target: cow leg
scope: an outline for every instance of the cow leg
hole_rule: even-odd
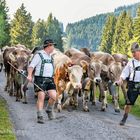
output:
[[[120,112],[120,110],[118,100],[118,93],[116,89],[116,85],[112,84],[110,86],[110,91],[113,98],[114,104],[114,108],[115,112]]]
[[[16,84],[15,83],[16,93],[16,102],[19,102],[20,100],[20,87]]]
[[[21,85],[21,94],[23,99],[23,103],[26,104],[27,104],[27,100],[26,91],[28,89],[27,86],[29,82],[27,79],[24,83],[24,84]]]
[[[0,73],[2,71],[3,65],[1,62],[0,67],[1,65],[0,69]]]
[[[101,96],[102,106],[101,107],[101,111],[105,111],[107,106],[107,101],[106,92],[103,86],[103,85],[102,81],[100,84],[99,82],[99,89]]]
[[[62,110],[61,102],[62,98],[62,94],[58,95],[57,103],[58,102],[57,106],[58,112],[61,112]]]
[[[9,95],[12,96],[13,96],[14,92],[14,87],[13,89],[14,85],[14,82],[12,77],[10,78],[9,89]]]
[[[74,97],[73,95],[74,101],[74,106],[76,110],[78,107],[78,90],[74,90],[74,94],[73,92]]]
[[[69,105],[72,104],[73,106],[74,102],[74,91],[72,86],[70,82],[68,82],[66,88],[65,92],[67,95],[66,101],[64,103],[62,107],[63,108],[64,108]],[[78,94],[77,95],[78,97]]]
[[[93,81],[91,81],[90,90],[90,100],[92,103],[93,100],[93,95],[94,97],[93,93],[94,95],[93,91],[94,93],[93,88]]]
[[[62,108],[64,108],[70,104],[71,97],[69,96],[66,100],[62,106]]]
[[[21,92],[20,90],[22,97],[22,102],[23,104],[27,104],[26,91],[25,87],[26,89],[25,85],[22,84],[21,87]]]
[[[83,109],[85,112],[89,112],[88,104],[87,104],[89,100],[88,93],[89,95],[89,91],[85,90],[84,89],[83,98]]]
[[[96,84],[94,83],[92,83],[93,94],[92,101],[92,105],[96,105]]]
[[[6,84],[4,90],[8,92],[9,94],[10,81],[10,75],[7,71],[7,79]]]

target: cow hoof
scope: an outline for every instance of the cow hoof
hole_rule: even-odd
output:
[[[115,112],[120,113],[120,110],[119,109],[115,109]]]
[[[84,108],[82,109],[86,112],[89,112],[89,109],[88,108]]]
[[[105,112],[105,108],[101,108],[101,111]]]
[[[28,103],[27,101],[25,101],[21,103],[25,104],[29,104]]]
[[[20,100],[18,99],[16,99],[16,102],[20,102]]]
[[[57,109],[59,113],[60,111],[61,113],[62,109],[61,105],[57,105]]]
[[[108,108],[108,104],[106,104],[106,108]]]
[[[92,102],[92,105],[96,105],[95,102]]]

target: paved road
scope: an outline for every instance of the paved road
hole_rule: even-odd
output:
[[[10,97],[5,91],[4,93],[5,78],[4,73],[0,72],[0,95],[4,97],[7,101],[9,107],[10,115],[11,119],[13,123],[15,132],[17,137],[17,140],[140,140],[140,119],[134,117],[134,116],[130,115],[127,122],[126,126],[119,126],[119,122],[122,116],[122,110],[120,114],[115,113],[111,105],[109,105],[106,111],[107,112],[101,112],[100,109],[100,103],[99,103],[95,106],[90,105],[90,112],[87,113],[83,112],[81,108],[79,106],[78,110],[74,110],[70,112],[66,110],[63,110],[61,114],[56,112],[57,119],[55,120],[49,121],[44,111],[44,115],[46,116],[46,123],[44,124],[37,124],[36,121],[36,109],[35,104],[36,100],[34,98],[33,90],[32,85],[30,88],[29,86],[28,95],[28,104],[23,104],[19,102],[15,102],[15,97]],[[81,102],[80,100],[80,104],[81,106]]]

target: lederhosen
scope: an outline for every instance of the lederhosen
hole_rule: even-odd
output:
[[[133,80],[131,81],[130,82],[128,77],[128,89],[127,94],[129,101],[126,101],[126,104],[129,105],[134,105],[137,98],[140,93],[140,82],[134,82],[136,71],[140,71],[140,66],[136,67],[135,68],[134,61],[133,59],[132,61],[134,73],[133,76]]]
[[[45,63],[51,63],[53,66],[53,59],[49,60],[51,59],[44,59],[43,55],[39,52],[40,53],[38,53],[40,57],[42,62],[41,65],[40,72],[39,76],[35,76],[35,81],[34,79],[35,84],[37,84],[43,91],[47,91],[52,89],[56,89],[56,86],[55,86],[53,77],[43,77],[43,75]],[[35,92],[37,92],[42,91],[40,89],[35,86],[34,87]]]

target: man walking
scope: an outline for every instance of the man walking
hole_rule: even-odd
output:
[[[122,120],[120,121],[120,125],[124,125],[125,124],[128,117],[128,113],[130,112],[132,104],[133,106],[137,98],[140,93],[140,47],[137,43],[133,43],[131,47],[131,50],[133,57],[127,64],[123,70],[119,80],[118,83],[120,85],[122,84],[123,80],[128,80],[128,86],[127,97],[128,97],[126,101],[126,103],[124,109],[124,114]]]
[[[54,106],[56,98],[56,88],[53,77],[54,70],[52,57],[51,56],[50,54],[53,52],[55,44],[52,39],[46,39],[44,42],[43,46],[43,50],[38,51],[38,52],[33,58],[28,68],[28,74],[27,79],[31,82],[33,79],[33,70],[34,72],[34,83],[40,87],[39,89],[36,85],[34,88],[35,88],[35,92],[37,92],[37,98],[38,96],[37,103],[37,122],[40,123],[44,123],[43,111],[45,96],[46,92],[47,92],[50,98],[49,97],[48,103],[46,109],[46,113],[48,114],[48,118],[51,120],[55,118],[53,108],[54,110]]]

